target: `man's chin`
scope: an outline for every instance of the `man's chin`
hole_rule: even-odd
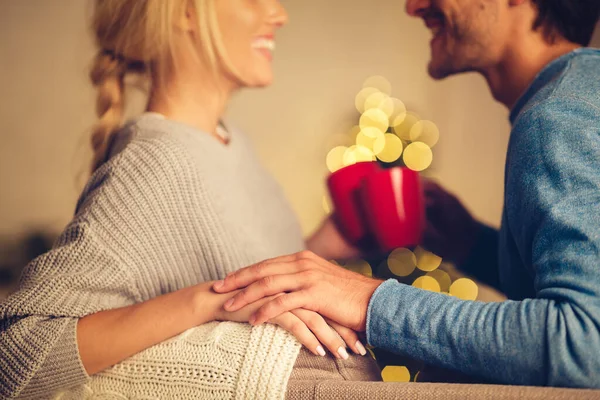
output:
[[[428,75],[435,80],[441,80],[453,74],[453,72],[446,66],[440,65],[431,61],[428,66]]]

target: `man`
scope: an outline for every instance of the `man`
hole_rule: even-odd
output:
[[[383,282],[346,271],[309,252],[273,259],[244,269],[213,285],[219,293],[245,287],[225,309],[235,310],[266,296],[285,293],[264,305],[250,322],[260,324],[289,309],[308,308],[357,331],[366,331],[368,344],[499,383],[572,387],[600,387],[600,51],[581,48],[589,42],[600,11],[599,0],[407,0],[407,13],[422,18],[432,31],[430,75],[437,79],[472,70],[484,75],[495,99],[511,110],[512,131],[506,162],[505,199],[500,235],[474,221],[455,198],[433,184],[427,188],[429,225],[425,245],[459,263],[466,271],[503,290],[511,300],[501,303],[470,302],[404,285],[392,280]],[[439,209],[450,206],[450,212],[441,213]],[[448,214],[454,221],[443,219]]]

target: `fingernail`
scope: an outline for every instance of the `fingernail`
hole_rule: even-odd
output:
[[[326,353],[323,347],[322,346],[318,346],[316,350],[317,350],[317,353],[321,356],[325,356],[326,354]]]
[[[350,357],[349,356],[345,348],[344,347],[340,347],[338,350],[338,354],[342,357],[342,359],[346,360]]]
[[[232,299],[230,299],[224,304],[224,308],[227,309],[228,309],[233,305],[234,301],[233,297]]]
[[[216,289],[221,289],[223,287],[224,283],[224,281],[222,280],[215,282],[213,286]]]
[[[357,341],[355,345],[359,352],[362,356],[366,355],[366,350],[365,348],[360,341]]]

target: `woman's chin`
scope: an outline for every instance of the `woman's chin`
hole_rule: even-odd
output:
[[[268,74],[270,75],[260,76],[262,77],[257,77],[251,81],[247,84],[247,87],[252,88],[265,88],[269,86],[273,83],[273,78],[272,74]]]

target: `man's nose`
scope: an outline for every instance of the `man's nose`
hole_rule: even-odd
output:
[[[407,14],[414,17],[418,17],[422,16],[427,9],[431,7],[431,0],[407,0],[406,6],[406,10]]]

